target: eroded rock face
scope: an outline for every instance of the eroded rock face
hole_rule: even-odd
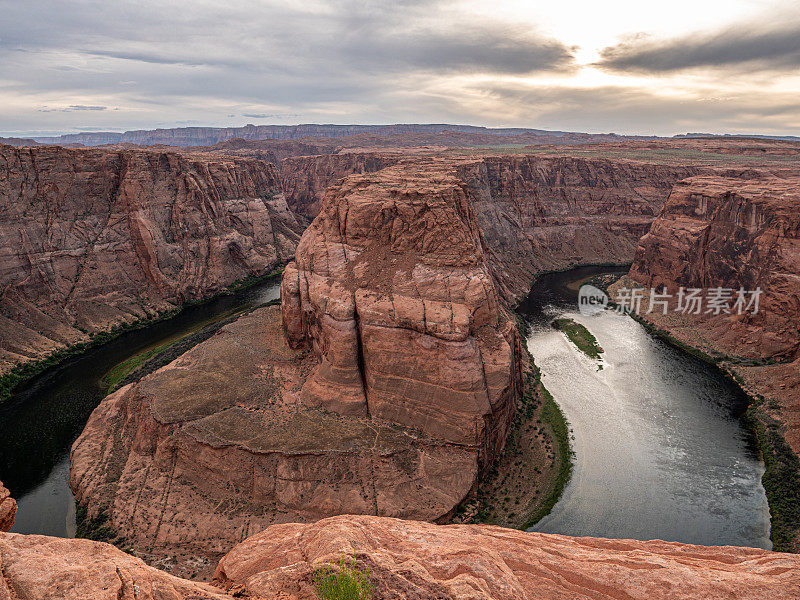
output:
[[[361,568],[369,566],[376,600],[402,598],[408,600],[535,600],[578,599],[638,600],[663,599],[796,598],[800,592],[800,557],[748,548],[697,546],[657,541],[609,540],[522,532],[493,526],[467,525],[443,526],[385,518],[345,516],[332,518],[306,525],[290,524],[274,526],[238,545],[220,561],[215,578],[224,589],[237,585],[251,595],[269,598],[278,589],[298,600],[310,600],[316,597],[312,582],[313,568],[355,555]]]
[[[280,163],[281,181],[290,208],[294,211],[313,218],[319,213],[322,199],[327,188],[346,176],[353,174],[375,172],[399,161],[400,155],[353,152],[349,153],[291,157],[285,159]]]
[[[0,257],[0,367],[5,370],[17,362],[38,358],[66,345],[88,339],[88,334],[211,294],[244,276],[263,274],[293,255],[302,228],[286,205],[275,168],[268,164],[247,159],[195,157],[155,151],[70,150],[58,147],[16,148],[0,146]]]
[[[475,161],[463,161],[458,167],[459,177],[464,181],[486,243],[486,252],[501,295],[513,302],[526,294],[534,277],[544,271],[561,270],[580,264],[628,263],[632,260],[639,238],[647,231],[666,200],[674,183],[699,172],[698,167],[661,165],[597,158],[549,157],[519,155],[490,157]]]
[[[704,313],[692,319],[702,324],[706,340],[728,355],[749,358],[793,359],[800,356],[800,215],[800,177],[780,178],[764,174],[758,179],[735,179],[720,177],[697,177],[688,179],[675,186],[666,205],[648,234],[641,239],[630,274],[633,279],[651,288],[665,286],[675,294],[679,286],[702,288],[762,289],[758,314],[708,314]]]
[[[108,544],[86,540],[56,538],[44,536],[12,534],[0,534],[0,600],[231,600],[231,597],[212,586],[177,578],[152,567]]]
[[[478,467],[477,451],[427,437],[412,429],[373,421],[363,416],[344,417],[306,406],[297,397],[315,361],[289,348],[283,340],[279,307],[272,306],[243,316],[159,371],[108,396],[93,413],[85,429],[72,448],[70,482],[78,503],[86,508],[90,518],[108,517],[108,525],[149,562],[185,576],[212,571],[216,560],[234,544],[274,523],[313,520],[328,516],[354,512],[433,520],[449,512],[471,490]]]
[[[285,270],[282,287],[283,320],[288,342],[294,347],[309,347],[321,363],[300,391],[301,402],[347,415],[362,415],[411,427],[440,440],[479,449],[482,461],[490,459],[503,444],[521,385],[520,343],[514,320],[500,302],[484,256],[482,235],[463,185],[451,167],[434,163],[416,163],[413,168],[398,164],[373,174],[350,177],[328,191],[321,212],[300,240],[295,263]]]
[[[9,490],[2,485],[0,481],[0,532],[9,531],[13,525],[17,509],[17,505],[15,500],[11,498]]]

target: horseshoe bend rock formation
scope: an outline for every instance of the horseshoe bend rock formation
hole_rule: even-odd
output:
[[[283,319],[287,340],[293,348],[309,347],[320,362],[300,392],[301,402],[347,415],[366,416],[411,427],[439,439],[478,451],[482,465],[496,455],[504,442],[521,388],[520,340],[514,318],[500,303],[483,251],[482,235],[462,182],[450,166],[433,163],[391,166],[376,173],[350,177],[328,191],[320,213],[301,239],[295,261],[286,267],[281,290]]]
[[[297,396],[316,362],[307,352],[296,352],[286,345],[281,330],[280,307],[274,306],[259,309],[236,320],[162,369],[109,395],[96,409],[71,451],[70,485],[80,506],[86,509],[85,526],[106,525],[140,556],[176,574],[208,573],[216,560],[235,543],[275,522],[306,521],[343,513],[379,514],[433,520],[449,512],[471,490],[478,467],[477,449],[447,443],[414,429],[358,416],[343,416],[304,405]]]
[[[17,509],[16,501],[10,497],[10,492],[0,482],[0,532],[8,531],[13,525]]]
[[[0,368],[5,371],[16,363],[38,358],[64,346],[89,339],[89,334],[208,295],[247,275],[263,274],[293,255],[302,228],[285,203],[276,169],[267,163],[243,158],[202,157],[155,151],[74,150],[57,147],[15,148],[0,145],[0,245],[2,253],[0,276]]]

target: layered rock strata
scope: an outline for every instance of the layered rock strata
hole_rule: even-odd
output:
[[[389,518],[341,516],[307,524],[275,525],[235,546],[218,564],[213,584],[193,582],[167,574],[105,543],[0,533],[0,600],[40,600],[47,598],[70,600],[231,600],[235,597],[256,600],[318,600],[313,581],[313,569],[355,560],[359,569],[369,568],[373,600],[564,600],[631,600],[703,598],[709,600],[764,598],[790,600],[800,595],[800,557],[748,548],[696,546],[657,541],[610,540],[530,533],[489,526],[441,526]]]
[[[3,370],[80,341],[115,324],[131,321],[222,290],[236,279],[265,273],[294,254],[302,227],[286,205],[274,166],[250,159],[202,158],[155,151],[72,150],[56,147],[18,148],[0,146],[0,329],[0,366]]]
[[[800,592],[800,557],[755,549],[728,547],[707,547],[657,541],[612,540],[529,533],[491,526],[461,525],[442,526],[384,518],[347,516],[333,518],[307,525],[276,525],[242,543],[221,560],[216,574],[218,583],[228,590],[234,586],[245,593],[272,599],[276,589],[298,600],[315,599],[312,578],[313,568],[326,564],[337,564],[342,557],[356,557],[360,569],[368,566],[376,600],[402,598],[408,600],[553,600],[557,599],[630,600],[706,598],[710,599],[796,598]]]
[[[462,181],[449,166],[423,163],[388,167],[374,174],[350,177],[328,191],[320,214],[301,238],[295,262],[286,266],[281,292],[285,334],[292,348],[309,348],[320,362],[299,394],[302,403],[349,415],[359,415],[412,427],[438,439],[479,451],[482,463],[494,457],[503,444],[521,387],[520,341],[514,318],[501,305],[485,256],[482,233]]]

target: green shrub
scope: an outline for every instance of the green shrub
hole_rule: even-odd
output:
[[[369,576],[369,568],[358,569],[355,556],[349,561],[342,557],[337,567],[319,567],[313,573],[313,578],[317,594],[322,600],[367,600],[371,599],[372,586]]]

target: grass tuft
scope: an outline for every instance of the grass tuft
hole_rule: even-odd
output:
[[[317,595],[323,600],[369,600],[372,595],[372,584],[370,580],[368,566],[363,569],[359,569],[356,563],[356,558],[354,555],[351,561],[342,556],[338,565],[334,567],[319,567],[313,573],[313,578]]]

